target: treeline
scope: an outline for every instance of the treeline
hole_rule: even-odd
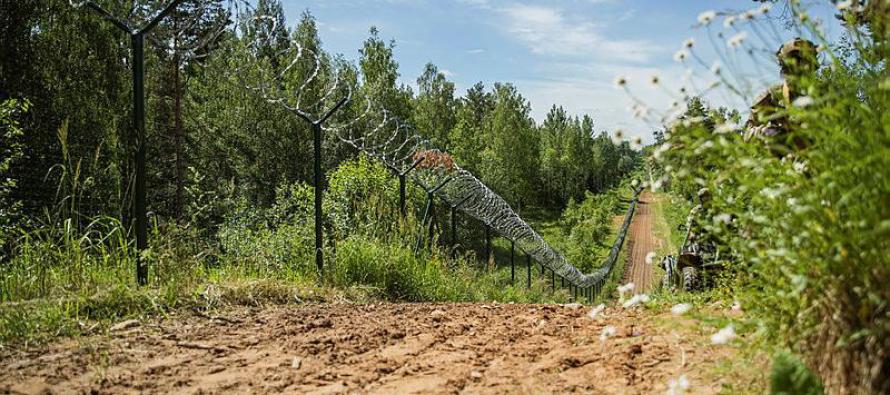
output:
[[[586,191],[601,191],[615,184],[637,164],[639,158],[627,143],[615,146],[606,132],[596,130],[593,118],[569,116],[562,107],[554,106],[540,126],[531,118],[529,101],[511,83],[475,84],[461,96],[437,67],[429,63],[417,79],[417,91],[398,82],[401,72],[395,58],[395,43],[385,41],[373,27],[360,49],[357,63],[324,51],[315,19],[307,10],[290,30],[279,0],[258,0],[254,13],[265,16],[261,22],[249,15],[232,15],[222,0],[187,0],[152,33],[146,45],[149,210],[158,218],[211,225],[220,223],[233,200],[264,208],[277,201],[276,191],[312,179],[311,131],[302,121],[247,87],[261,85],[266,77],[247,61],[258,57],[277,68],[287,60],[278,55],[294,42],[318,55],[322,67],[310,86],[302,87],[314,65],[299,63],[283,77],[284,90],[300,91],[306,102],[323,101],[324,88],[336,74],[352,85],[356,98],[368,98],[414,127],[516,207],[533,206],[564,207],[571,200],[582,200]],[[128,37],[87,9],[74,9],[66,1],[0,0],[0,90],[7,105],[2,126],[9,131],[14,123],[21,132],[1,145],[8,160],[0,169],[7,209],[1,212],[6,223],[21,225],[38,218],[81,218],[102,215],[126,218],[131,197],[131,94]],[[329,171],[357,154],[353,148],[328,135],[323,148],[324,166]],[[347,119],[363,110],[354,104],[338,115]],[[108,2],[109,10],[123,14],[127,11]],[[236,33],[235,26],[254,23],[252,27]],[[228,26],[222,34],[215,35],[214,28]],[[201,43],[197,51],[180,50]],[[198,9],[204,10],[196,24],[194,18]]]

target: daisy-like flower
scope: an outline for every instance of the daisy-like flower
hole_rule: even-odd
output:
[[[747,37],[747,31],[742,31],[732,36],[727,42],[727,45],[734,49],[741,47],[743,43]]]
[[[650,83],[657,86],[660,82],[660,77],[657,75],[652,75],[650,78]]]
[[[628,283],[618,287],[617,290],[618,288],[619,293],[625,293],[633,290],[635,286],[635,285],[632,281]]]
[[[749,10],[740,14],[738,17],[740,20],[747,21],[753,20],[755,16],[754,12]]]
[[[683,46],[688,49],[691,49],[694,45],[695,44],[695,40],[693,38],[689,38],[683,42]]]
[[[606,306],[604,305],[606,304],[600,304],[588,312],[587,316],[592,319],[596,319],[604,310]]]
[[[770,199],[775,199],[779,197],[783,192],[782,188],[778,187],[779,188],[763,188],[760,192],[760,194]]]
[[[613,144],[618,145],[620,145],[624,140],[624,133],[622,129],[616,129],[611,137],[612,139]]]
[[[679,303],[681,304],[674,305],[671,309],[671,313],[676,316],[682,315],[686,313],[691,310],[691,305],[687,303]]]
[[[854,1],[850,0],[846,0],[838,3],[836,5],[837,10],[842,11],[844,11],[852,7]]]
[[[636,106],[634,110],[634,117],[639,119],[643,119],[647,117],[649,113],[649,111],[647,107],[641,106]]]
[[[729,123],[720,123],[715,129],[715,133],[719,134],[723,134],[730,133],[736,130],[735,126]]]
[[[678,378],[669,380],[668,384],[668,388],[667,395],[681,395],[685,393],[689,389],[690,385],[689,381],[685,375],[682,375]]]
[[[654,251],[650,251],[645,257],[645,261],[647,264],[652,265],[657,254]]]
[[[704,26],[709,24],[715,19],[717,15],[715,11],[711,10],[708,10],[703,12],[699,14],[698,19],[699,24],[703,25]]]
[[[623,303],[623,308],[630,308],[642,304],[646,303],[650,301],[650,297],[646,294],[637,294],[630,299]]]
[[[642,138],[638,136],[637,136],[632,139],[632,145],[635,149],[639,149],[642,148],[643,144]],[[633,186],[636,187],[636,185]]]
[[[810,96],[803,96],[796,98],[792,103],[793,106],[799,108],[804,108],[814,104],[815,100]]]
[[[607,326],[603,328],[603,329],[600,336],[600,340],[604,342],[610,337],[614,337],[617,333],[617,329],[613,326]]]
[[[769,13],[771,11],[772,5],[773,4],[765,3],[764,4],[760,6],[758,10],[761,14],[765,15]]]
[[[717,224],[722,223],[727,225],[731,223],[732,222],[732,218],[730,214],[726,213],[720,213],[722,214],[714,215],[713,219],[716,225]]]
[[[732,27],[735,23],[737,19],[738,18],[734,15],[730,15],[725,18],[723,22],[723,26],[728,29]]]
[[[674,55],[674,60],[681,63],[685,61],[688,57],[689,55],[687,51],[685,50],[678,50]]]
[[[616,78],[614,82],[616,87],[620,88],[621,89],[625,88],[627,84],[627,80],[624,76],[620,76]]]
[[[735,338],[736,334],[732,324],[730,324],[717,332],[711,336],[711,340],[712,344],[719,345],[726,344]]]
[[[664,179],[662,178],[660,178],[656,180],[655,181],[652,185],[652,190],[656,192],[658,192],[662,187],[664,183]]]
[[[736,299],[731,307],[731,310],[735,312],[740,312],[742,311],[742,307],[741,303],[737,300]]]

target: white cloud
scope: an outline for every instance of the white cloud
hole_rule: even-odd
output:
[[[472,49],[467,51],[468,53],[473,54],[480,54],[486,52],[486,50],[481,48],[475,48],[477,49]]]
[[[647,62],[658,49],[655,45],[643,40],[628,40],[607,38],[595,24],[584,20],[569,20],[560,9],[537,5],[509,4],[499,10],[506,18],[506,29],[530,49],[533,53],[551,55],[578,57],[588,57],[616,61]]]
[[[438,71],[446,77],[446,78],[450,78],[456,75],[455,74],[455,73],[448,69],[443,69],[445,68],[441,69]]]

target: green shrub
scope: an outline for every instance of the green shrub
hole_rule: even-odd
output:
[[[818,377],[811,371],[796,357],[786,352],[780,352],[774,356],[769,380],[770,382],[770,395],[823,395],[823,389]]]
[[[806,84],[812,105],[792,106],[782,111],[797,125],[782,140],[769,142],[756,139],[746,140],[741,133],[718,132],[718,126],[727,120],[724,112],[691,106],[684,117],[670,129],[669,148],[659,155],[662,167],[670,167],[671,185],[686,192],[706,187],[713,197],[702,215],[706,230],[717,237],[737,258],[732,268],[750,310],[761,315],[775,340],[800,354],[820,375],[830,392],[882,393],[890,390],[890,303],[890,287],[885,286],[890,274],[890,119],[890,80],[885,63],[867,65],[860,62],[866,53],[843,59],[834,58],[831,67]],[[805,148],[795,148],[791,142],[798,138],[807,142]]]

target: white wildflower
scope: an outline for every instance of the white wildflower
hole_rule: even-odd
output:
[[[742,306],[740,302],[741,301],[735,300],[732,306],[731,305],[731,310],[735,312],[741,312],[742,310]]]
[[[747,31],[741,31],[730,38],[726,43],[732,48],[740,48],[747,37]]]
[[[606,304],[600,304],[592,309],[588,312],[587,316],[592,319],[596,319],[604,310],[606,306],[604,305]]]
[[[648,108],[644,106],[636,106],[634,110],[634,112],[633,116],[638,119],[644,119],[648,116],[649,112]]]
[[[795,161],[793,164],[793,170],[799,173],[804,173],[807,169],[807,163],[804,161]]]
[[[650,83],[657,86],[660,82],[660,79],[658,75],[652,75],[650,78]]]
[[[851,0],[847,0],[837,3],[836,6],[837,10],[842,11],[849,9],[853,5],[853,1]]]
[[[810,96],[803,96],[796,98],[792,103],[793,106],[799,108],[804,108],[814,104],[815,100]]]
[[[612,140],[613,144],[618,145],[620,145],[624,140],[624,133],[622,129],[616,129],[613,134],[612,136]]]
[[[637,136],[632,139],[632,145],[635,149],[639,149],[643,147],[643,142],[641,137]]]
[[[724,27],[728,29],[732,27],[735,23],[737,19],[737,17],[733,15],[730,15],[725,18],[723,22]]]
[[[711,23],[716,17],[717,16],[716,12],[712,10],[708,10],[703,12],[699,14],[698,19],[699,24],[703,25],[707,25]]]
[[[630,308],[642,304],[646,303],[650,301],[650,297],[646,294],[637,294],[630,299],[623,303],[623,308]]]
[[[760,193],[764,196],[770,199],[774,199],[780,196],[783,192],[784,191],[780,188],[763,188]]]
[[[650,265],[652,265],[657,255],[654,251],[650,251],[645,257],[645,262]]]
[[[671,308],[671,312],[672,314],[677,316],[682,315],[686,313],[690,310],[692,306],[690,304],[686,303],[682,303],[675,305]]]
[[[688,58],[689,54],[686,50],[678,50],[674,55],[674,60],[681,63],[685,61]]]
[[[689,38],[683,42],[683,46],[688,49],[691,49],[694,45],[695,44],[695,40],[693,38]]]
[[[603,328],[603,329],[600,336],[600,340],[604,342],[610,337],[614,337],[617,333],[617,329],[613,326],[607,326]]]
[[[736,334],[732,324],[731,324],[721,329],[716,333],[711,336],[711,340],[712,344],[722,345],[727,343],[735,338]]]
[[[749,21],[755,18],[755,12],[749,10],[739,15],[739,20]]]
[[[801,22],[806,22],[810,19],[808,14],[805,12],[801,12],[798,14],[798,18],[799,18]]]
[[[634,290],[635,285],[632,281],[628,283],[617,287],[617,291],[618,291],[621,298],[622,300],[624,295],[625,294]]]
[[[625,88],[627,83],[627,79],[625,77],[621,76],[617,77],[616,76],[615,83],[616,87],[621,89]]]
[[[652,190],[656,192],[658,192],[662,187],[664,183],[664,182],[663,178],[659,178],[659,179],[655,181],[652,185]]]
[[[736,130],[736,129],[735,125],[728,123],[720,123],[715,129],[715,133],[720,134],[732,133],[732,132]]]
[[[722,65],[719,61],[715,61],[712,65],[710,69],[710,70],[713,74],[718,75],[721,73],[722,69]]]
[[[766,3],[762,5],[761,5],[758,10],[761,14],[767,14],[771,11],[772,5],[773,4]]]
[[[667,395],[680,395],[685,393],[689,389],[690,385],[689,381],[685,375],[682,375],[678,378],[669,380],[668,384],[668,388]]]
[[[720,213],[722,214],[714,215],[713,219],[716,225],[722,223],[727,225],[731,223],[732,221],[732,217],[730,214],[726,213]]]

